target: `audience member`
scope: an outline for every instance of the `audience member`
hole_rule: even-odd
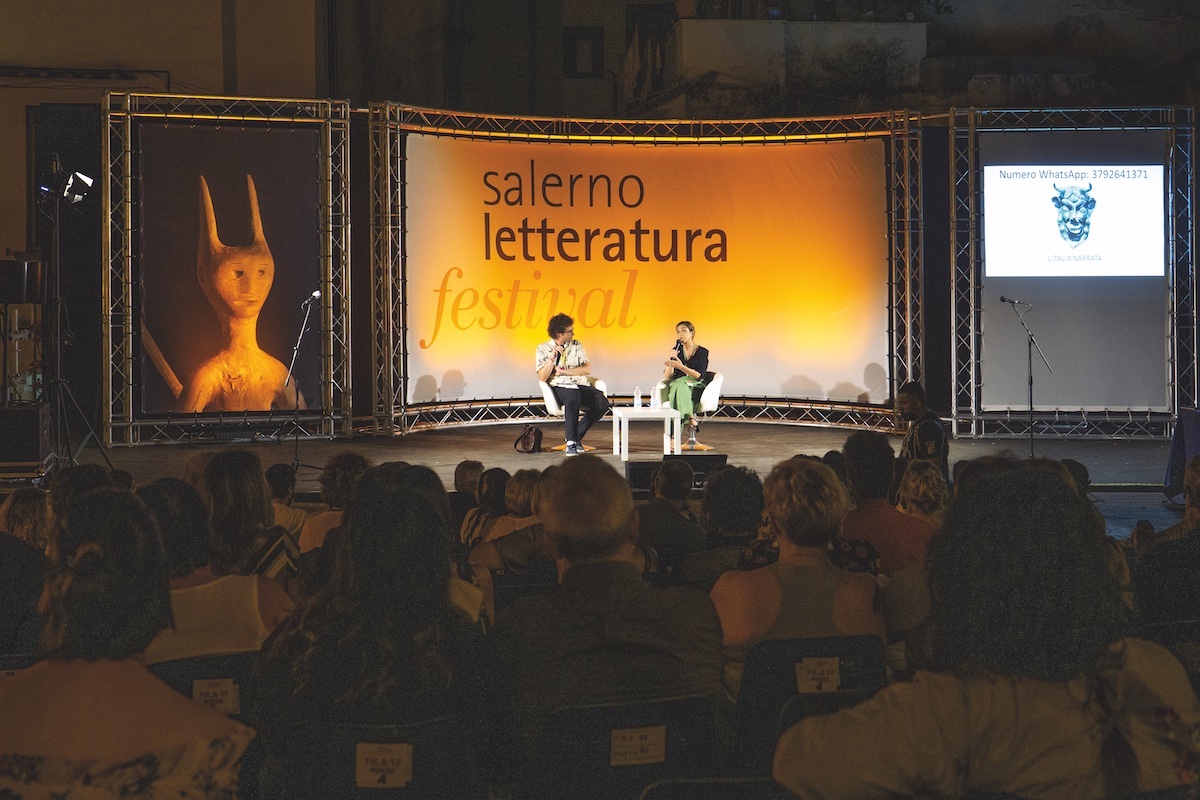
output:
[[[1183,487],[1185,502],[1184,516],[1180,521],[1156,533],[1148,523],[1135,528],[1129,545],[1138,553],[1144,552],[1148,548],[1159,543],[1182,539],[1200,525],[1200,455],[1196,455],[1186,463],[1183,479]]]
[[[763,509],[763,495],[762,482],[754,471],[743,467],[726,467],[707,477],[702,505],[702,518],[708,532],[709,549],[684,556],[677,569],[677,576],[680,582],[707,588],[725,571],[738,568],[744,548],[755,541]]]
[[[320,479],[321,499],[328,507],[325,511],[310,513],[303,527],[299,540],[299,553],[304,554],[321,547],[329,531],[341,524],[343,509],[349,501],[356,481],[370,466],[369,461],[359,453],[347,451],[333,455],[326,461]]]
[[[467,512],[460,530],[460,542],[473,547],[480,542],[488,540],[488,532],[500,517],[504,516],[507,510],[506,491],[510,475],[506,470],[499,468],[491,468],[482,473],[479,484],[477,507]]]
[[[894,455],[886,436],[879,432],[861,431],[849,435],[843,448],[849,485],[854,497],[855,508],[847,514],[842,526],[841,538],[845,540],[862,540],[870,543],[878,553],[880,573],[888,577],[909,566],[924,563],[927,546],[933,530],[929,522],[900,512],[887,501],[887,494],[892,480]]]
[[[490,622],[494,622],[496,617],[493,576],[498,573],[513,574],[535,573],[550,579],[559,577],[557,554],[538,515],[543,487],[548,476],[559,467],[551,465],[541,472],[531,500],[531,506],[536,523],[499,538],[483,542],[471,549],[467,562],[483,594],[484,612]]]
[[[532,499],[541,472],[535,469],[522,469],[512,474],[505,486],[505,514],[498,518],[487,528],[483,541],[494,541],[522,528],[537,524],[538,520],[532,509]]]
[[[685,554],[699,552],[706,549],[707,541],[698,519],[687,507],[692,490],[694,475],[692,467],[684,460],[666,460],[653,471],[651,482],[653,499],[637,508],[640,543],[656,549],[660,557],[675,563]]]
[[[720,697],[721,625],[710,600],[703,593],[682,587],[657,588],[643,580],[632,494],[628,483],[610,466],[595,456],[582,455],[568,460],[541,481],[537,512],[565,567],[561,585],[552,594],[520,598],[499,615],[494,636],[517,696],[518,734],[527,753],[531,752],[552,710],[572,705],[694,694]]]
[[[821,458],[822,463],[831,468],[835,473],[840,481],[845,485],[847,481],[844,455],[838,450],[829,450]]]
[[[993,477],[1018,469],[1020,465],[1018,460],[1013,455],[1007,454],[984,456],[975,459],[959,461],[955,463],[952,493],[956,496]]]
[[[143,662],[149,664],[183,658],[258,650],[267,637],[292,609],[292,601],[277,583],[263,575],[215,574],[211,564],[212,556],[206,509],[200,495],[182,479],[162,478],[140,489],[137,494],[152,515],[160,530],[166,555],[169,581],[172,624],[158,633],[145,652]]]
[[[925,794],[956,798],[977,790],[1037,799],[1121,797],[1190,784],[1196,772],[1200,708],[1182,669],[1166,650],[1148,642],[1123,637],[1131,616],[1119,597],[1092,506],[1060,476],[1043,470],[1029,469],[993,476],[959,495],[951,505],[942,531],[932,542],[929,560],[935,672],[918,672],[911,683],[895,683],[856,707],[833,715],[806,719],[784,732],[775,753],[774,778],[800,797],[898,797]]]
[[[283,528],[298,542],[303,528],[308,516],[305,510],[291,506],[295,499],[296,471],[290,464],[275,463],[266,470],[265,476],[270,492],[270,500],[274,515],[274,524]]]
[[[37,605],[42,592],[46,565],[45,546],[35,546],[34,541],[44,540],[46,498],[43,491],[33,488],[22,488],[9,495],[0,511],[0,524],[4,525],[0,537],[0,653],[33,653],[35,646],[36,631],[38,626]]]
[[[287,591],[298,574],[296,546],[284,529],[273,525],[273,513],[269,500],[269,492],[258,456],[251,451],[234,450],[217,453],[209,461],[202,476],[200,493],[207,506],[212,549],[211,565],[216,575],[239,575],[261,574],[275,580]]]
[[[457,539],[457,532],[450,528],[451,510],[446,490],[436,472],[427,466],[419,465],[404,465],[397,474],[397,487],[412,491],[425,499],[432,507],[439,519],[439,530],[447,539],[447,544],[455,555],[450,573],[449,597],[452,604],[468,616],[469,620],[474,623],[479,622],[484,610],[482,589],[469,581],[470,568],[465,561],[467,553]]]
[[[398,483],[399,471],[383,465],[364,473],[347,508],[334,573],[328,585],[302,605],[268,641],[256,671],[252,709],[268,756],[265,774],[270,781],[272,757],[281,757],[289,731],[302,720],[398,724],[458,713],[479,723],[472,739],[486,755],[493,772],[504,769],[503,759],[496,755],[503,745],[506,693],[494,680],[498,670],[494,652],[448,599],[447,537],[440,511],[422,495]]]
[[[110,471],[97,464],[81,464],[68,466],[54,471],[51,475],[47,485],[48,497],[48,518],[47,523],[52,529],[55,524],[61,524],[63,515],[77,497],[97,489],[114,487]]]
[[[1067,470],[1070,474],[1072,478],[1083,493],[1090,493],[1091,485],[1090,473],[1085,465],[1075,459],[1065,458],[1060,462]]]
[[[848,572],[832,565],[827,550],[850,506],[849,496],[834,472],[817,461],[793,459],[776,465],[763,484],[765,510],[779,542],[779,561],[757,570],[725,572],[714,584],[711,595],[721,621],[725,651],[725,687],[731,701],[738,697],[746,654],[753,645],[765,640],[866,634],[885,637],[877,584],[870,576]]]
[[[47,494],[43,490],[32,487],[22,487],[9,494],[0,508],[0,530],[25,542],[44,554],[49,548],[49,528],[47,522]]]
[[[209,462],[216,453],[211,450],[200,450],[188,459],[180,478],[203,494],[203,476]]]
[[[465,460],[457,464],[454,475],[454,490],[449,493],[449,499],[451,510],[451,530],[455,535],[461,530],[463,521],[467,513],[478,505],[477,492],[480,478],[483,471],[483,464],[476,460]]]
[[[44,659],[0,682],[0,795],[7,797],[237,797],[239,761],[254,733],[249,729],[167,687],[135,660],[154,636],[170,622],[170,608],[165,559],[154,523],[140,503],[127,493],[101,489],[77,498],[59,515],[47,593],[48,611],[41,642]]]
[[[949,500],[950,493],[944,477],[934,464],[928,461],[912,461],[907,467],[900,482],[897,507],[901,512],[926,521],[934,531],[940,528],[941,520]]]

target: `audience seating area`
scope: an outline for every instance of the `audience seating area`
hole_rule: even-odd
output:
[[[379,677],[368,657],[358,665],[355,652],[333,652],[343,658],[306,664],[299,680],[329,680],[323,669],[358,670],[372,675],[380,702],[395,702],[388,692],[415,703],[466,692],[464,682],[490,687],[501,710],[492,717],[475,700],[430,719],[397,718],[384,723],[330,715],[286,724],[271,753],[254,744],[245,756],[240,796],[282,800],[345,798],[588,800],[778,800],[794,796],[771,779],[773,756],[781,734],[801,722],[856,706],[923,666],[912,624],[892,630],[895,615],[885,606],[889,651],[878,634],[762,640],[747,648],[737,697],[712,693],[651,695],[632,684],[625,700],[556,707],[535,736],[531,755],[515,753],[522,710],[508,684],[515,676],[496,643],[506,616],[534,594],[553,598],[563,593],[560,574],[571,569],[571,558],[547,559],[503,559],[510,567],[485,571],[478,590],[443,592],[442,605],[456,610],[470,636],[447,651],[443,621],[415,627],[404,641],[382,641],[381,652],[420,666],[409,673]],[[301,641],[342,612],[338,592],[364,592],[359,576],[369,570],[353,560],[385,557],[357,551],[355,493],[344,509],[343,524],[330,531],[321,547],[306,551],[272,578],[289,593],[286,621],[279,628]],[[268,650],[278,659],[278,636],[265,637],[261,650],[191,657],[149,665],[148,670],[180,694],[254,728],[272,723],[255,699],[270,695],[262,667]],[[353,476],[357,488],[372,480],[373,491],[428,505],[428,518],[444,528],[429,560],[461,584],[472,581],[473,552],[445,522],[449,503],[412,465],[384,465]],[[622,557],[624,570],[634,563],[649,589],[701,604],[715,620],[719,611],[702,591],[678,578],[677,567],[690,553],[668,544],[657,550],[635,539]],[[757,533],[733,560],[716,522],[723,510],[704,507],[699,517],[715,562],[741,570],[759,569],[780,558],[779,534],[764,511]],[[1184,619],[1130,627],[1128,633],[1162,644],[1182,662],[1194,688],[1200,689],[1200,620]],[[558,634],[609,641],[607,657],[644,646],[647,627],[573,602],[597,616],[588,629]],[[39,661],[35,652],[0,653],[0,685]],[[314,564],[323,556],[331,571],[318,591],[295,580],[301,563]],[[545,470],[534,492],[533,510],[550,530],[551,518],[544,511],[555,466]],[[1188,786],[1129,796],[1138,800],[1184,800]],[[893,651],[908,643],[910,662],[905,669],[892,669]],[[961,800],[1023,800],[1017,795],[973,792]],[[362,631],[372,626],[370,604],[358,607]],[[923,570],[915,584],[898,581],[893,587],[914,585],[927,594]],[[886,606],[888,578],[875,578]],[[550,413],[558,411],[546,384],[542,384]],[[412,700],[406,685],[428,685]],[[481,590],[491,592],[491,606],[476,599]],[[381,593],[378,603],[396,603],[395,594]],[[346,707],[371,707],[370,695]],[[721,391],[719,374],[704,395]],[[1127,560],[1137,559],[1137,551],[1116,549]],[[480,741],[481,730],[500,743]],[[402,558],[426,558],[416,549]],[[555,677],[523,676],[533,683]],[[480,673],[464,676],[463,664]]]

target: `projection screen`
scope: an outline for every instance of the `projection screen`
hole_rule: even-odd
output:
[[[1035,350],[1033,370],[1035,410],[1171,410],[1169,280],[1166,268],[1166,190],[1167,137],[1163,131],[1057,131],[1020,133],[981,133],[979,139],[983,178],[984,281],[981,296],[983,343],[981,361],[982,407],[986,412],[1028,409],[1028,337],[1008,298],[1014,300],[1054,372],[1049,372]]]
[[[596,376],[605,379],[611,393],[646,392],[661,376],[677,321],[694,323],[697,341],[711,351],[710,369],[725,374],[724,394],[877,403],[888,400],[888,251],[884,142],[867,140],[771,145],[656,145],[483,141],[409,132],[404,146],[405,214],[404,250],[408,403],[537,396],[534,353],[554,312],[571,314]]]

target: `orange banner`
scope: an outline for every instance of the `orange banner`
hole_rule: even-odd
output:
[[[636,145],[481,142],[415,134],[407,136],[405,236],[409,402],[537,395],[533,353],[554,313],[570,314],[596,374],[617,394],[648,389],[659,379],[680,319],[694,323],[697,342],[711,350],[710,369],[725,374],[724,394],[879,402],[887,401],[888,327],[888,260],[884,155],[881,141],[771,145]]]

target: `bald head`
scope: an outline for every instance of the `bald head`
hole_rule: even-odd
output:
[[[636,526],[632,496],[628,482],[609,465],[595,456],[582,455],[568,459],[558,468],[544,474],[538,486],[538,516],[561,557],[573,563],[608,559],[618,555],[622,547],[636,539]]]

